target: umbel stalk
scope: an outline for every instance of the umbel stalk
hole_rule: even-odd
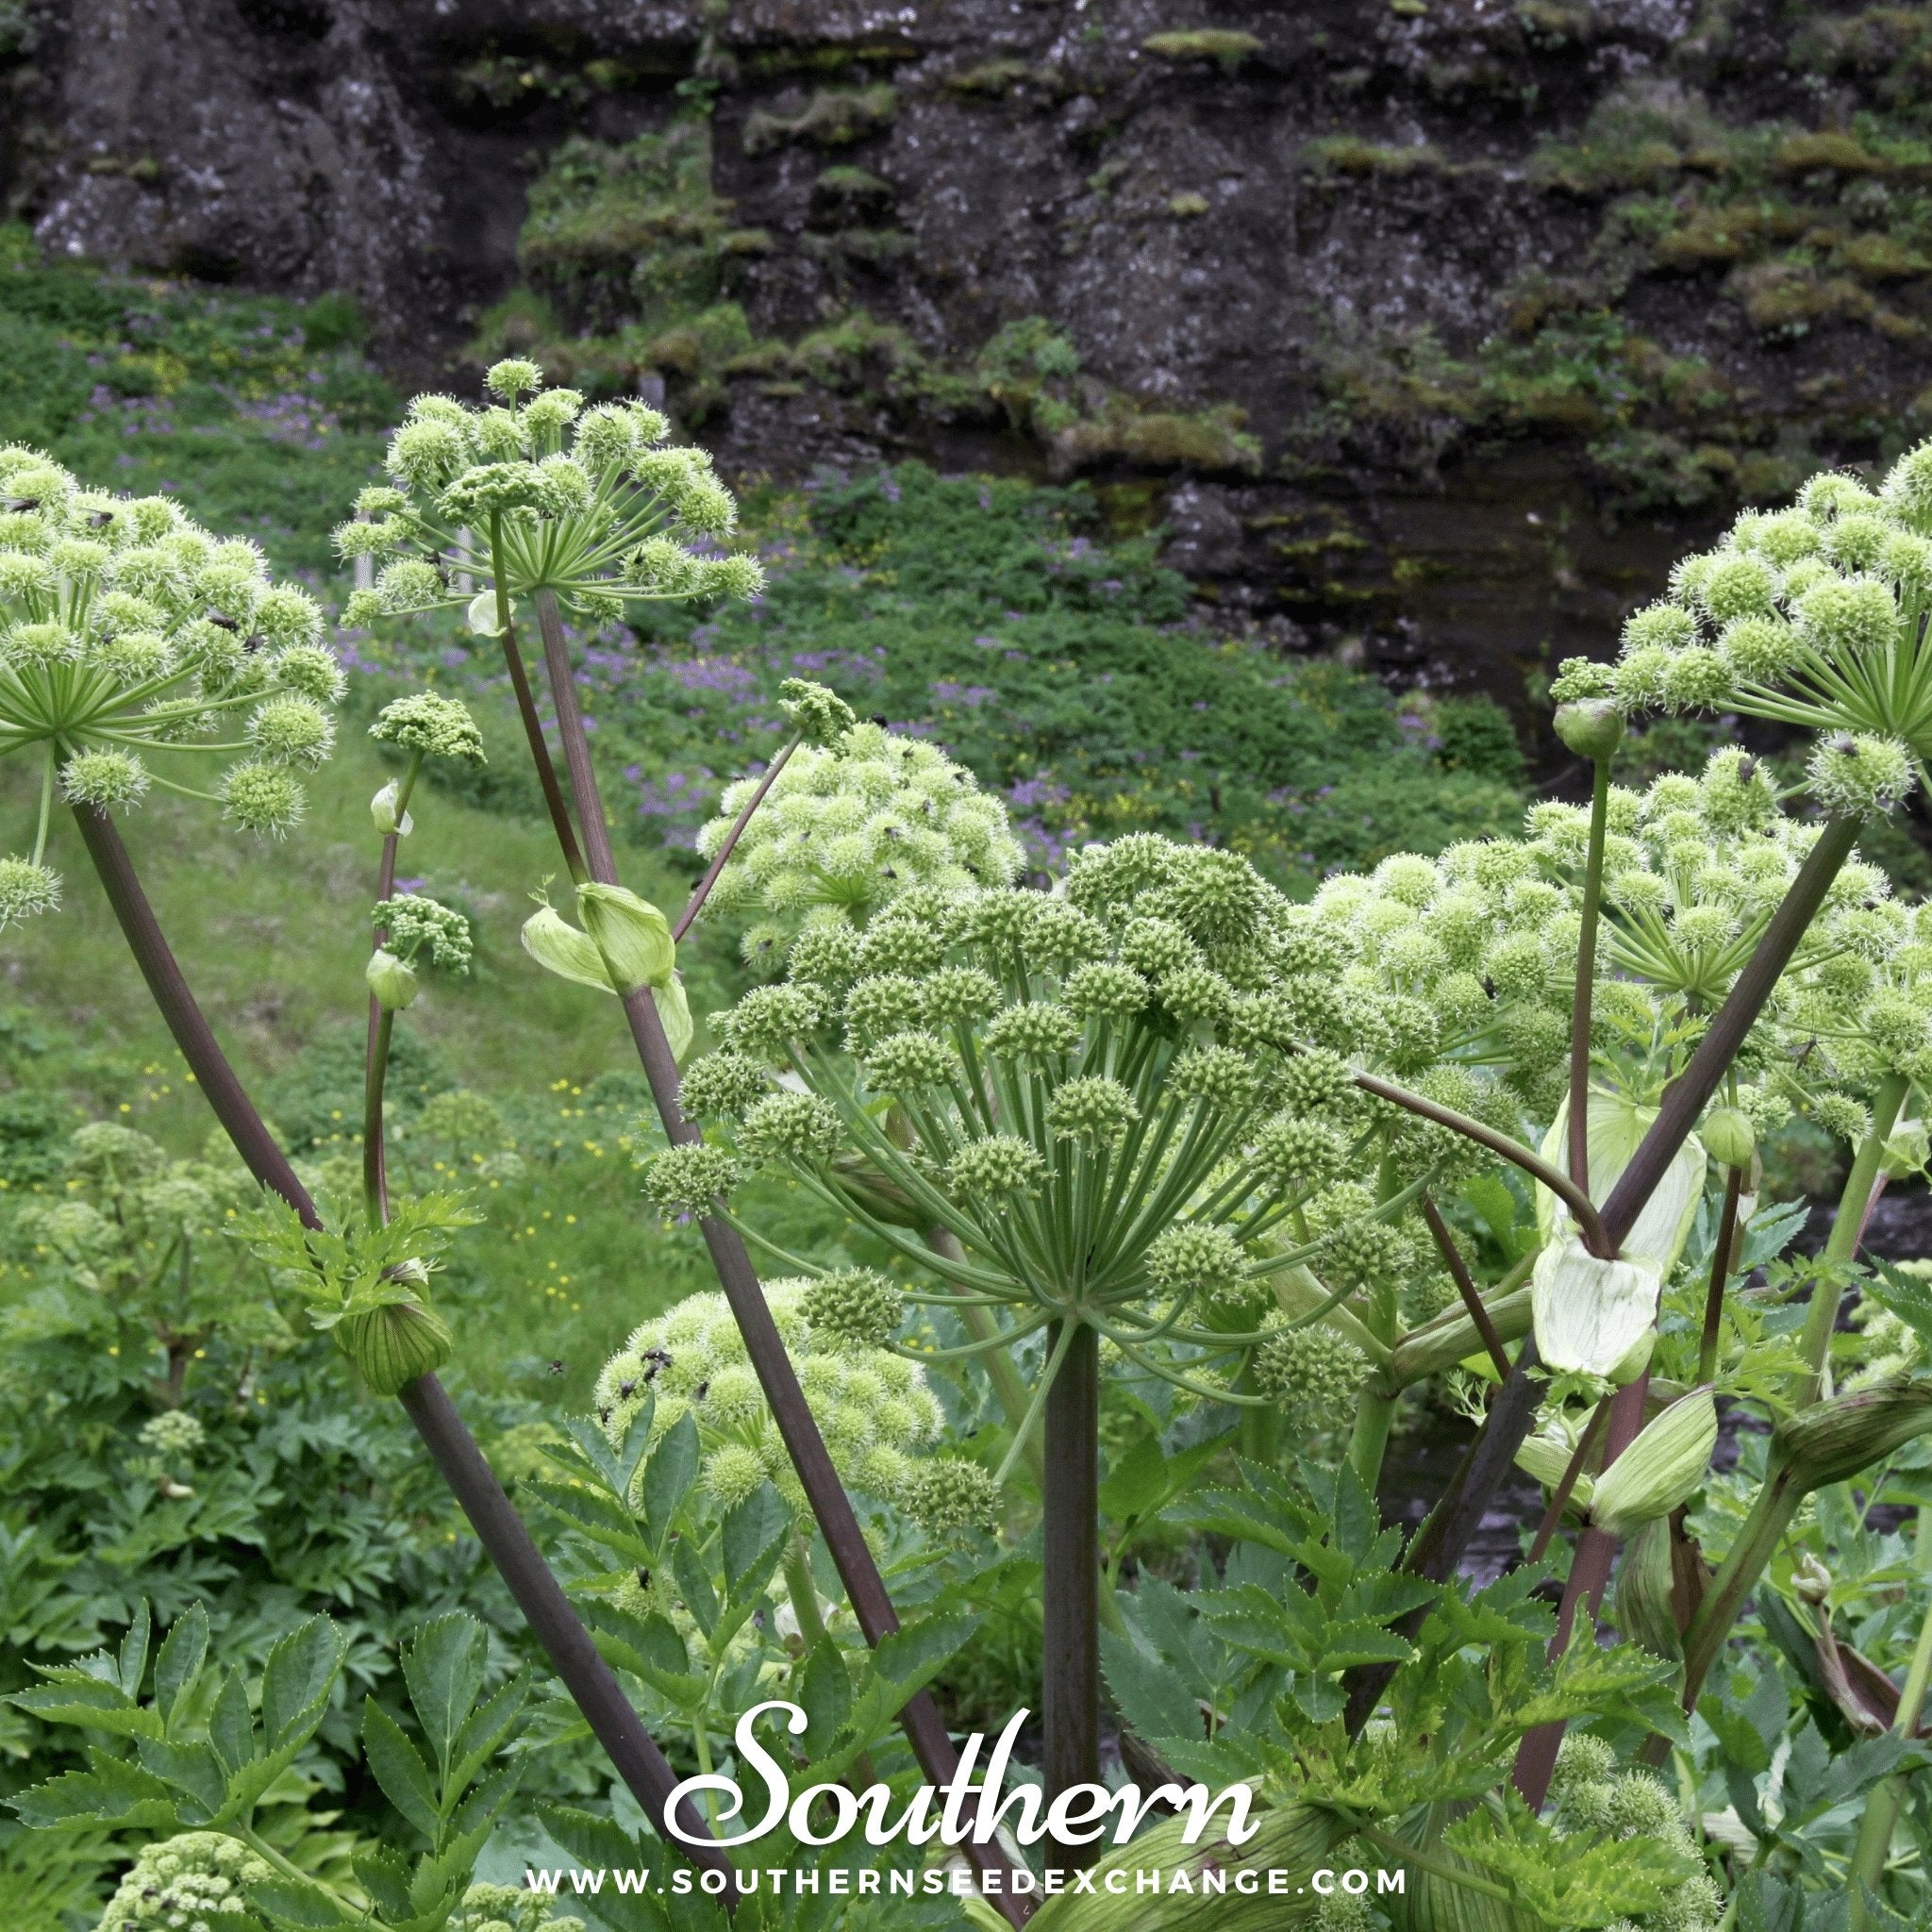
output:
[[[1098,1334],[1090,1324],[1078,1322],[1047,1395],[1044,1414],[1042,1724],[1044,1740],[1044,1780],[1049,1795],[1099,1780]],[[1066,1868],[1091,1861],[1096,1847],[1056,1847],[1057,1861]],[[1049,1359],[1058,1345],[1060,1324],[1056,1324],[1049,1344]]]
[[[699,1224],[717,1275],[746,1345],[747,1354],[866,1640],[874,1646],[900,1627],[896,1613],[805,1396],[742,1241],[729,1224],[714,1214],[703,1216]],[[591,757],[560,614],[553,594],[539,591],[535,599],[555,716],[588,876],[600,884],[618,884],[613,854]],[[700,1128],[682,1114],[677,1067],[651,991],[641,988],[622,999],[636,1050],[668,1138],[674,1144],[700,1140]],[[900,1712],[901,1725],[928,1781],[942,1787],[957,1772],[958,1758],[931,1694],[922,1690]],[[980,1846],[969,1838],[963,1848],[977,1869],[1006,1874],[1010,1869],[997,1843]],[[1030,1902],[1001,1893],[1002,1909],[1016,1925],[1027,1916]],[[533,757],[544,751],[540,732],[532,732]]]
[[[676,1775],[631,1706],[536,1546],[437,1376],[431,1374],[406,1387],[399,1399],[551,1663],[622,1778],[667,1843],[675,1841],[662,1825]],[[314,1204],[242,1086],[179,970],[110,816],[92,807],[75,805],[75,816],[115,917],[175,1041],[232,1143],[257,1181],[286,1203],[309,1229],[323,1226]],[[729,1861],[714,1843],[691,1844],[685,1855],[699,1867],[730,1871]],[[686,1800],[677,1816],[687,1834],[704,1834],[704,1820]]]

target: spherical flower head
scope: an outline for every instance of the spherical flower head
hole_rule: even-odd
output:
[[[459,701],[426,691],[398,699],[384,707],[370,728],[370,736],[410,751],[478,764],[487,762],[481,736],[467,707]]]
[[[837,923],[808,924],[791,942],[787,961],[787,971],[792,981],[816,983],[826,990],[828,1004],[842,1004],[843,993],[859,975],[864,941],[860,935],[841,918]]]
[[[1078,1045],[1083,1028],[1079,1018],[1056,1002],[1035,1001],[1007,1007],[987,1023],[982,1035],[983,1047],[993,1056],[1010,1058],[1041,1058],[1069,1054]]]
[[[850,1037],[856,1043],[882,1038],[915,1026],[926,1011],[924,989],[919,981],[907,974],[882,974],[863,977],[853,986],[845,1000],[844,1014]]]
[[[1482,972],[1500,996],[1509,1000],[1541,999],[1546,991],[1551,976],[1550,959],[1540,933],[1519,930],[1507,935],[1491,947],[1483,961]]]
[[[1555,1066],[1563,1057],[1570,1040],[1568,1016],[1553,1008],[1524,1005],[1506,1016],[1503,1028],[1506,1051],[1515,1070],[1532,1074]]]
[[[1119,961],[1137,972],[1158,980],[1200,962],[1199,949],[1184,928],[1168,918],[1142,918],[1132,921],[1122,934],[1119,946]]]
[[[738,1147],[749,1159],[764,1164],[785,1162],[816,1167],[828,1159],[840,1141],[841,1124],[836,1108],[815,1095],[789,1092],[768,1094],[746,1112],[737,1133]]]
[[[1697,624],[1690,611],[1674,602],[1659,601],[1640,608],[1625,621],[1622,636],[1624,656],[1626,659],[1641,652],[1659,650],[1671,655],[1696,642]]]
[[[1048,1103],[1046,1117],[1048,1127],[1058,1137],[1098,1148],[1110,1148],[1119,1144],[1142,1117],[1126,1087],[1109,1076],[1079,1076],[1060,1084]]]
[[[1632,713],[1659,704],[1663,701],[1664,679],[1672,661],[1672,654],[1661,647],[1652,645],[1633,650],[1619,660],[1613,671],[1613,700],[1624,712]]]
[[[993,1013],[999,1003],[999,987],[990,974],[975,967],[951,967],[935,974],[923,983],[922,1015],[929,1025],[973,1025]]]
[[[221,791],[225,818],[242,828],[265,837],[281,838],[300,821],[307,804],[301,786],[290,772],[276,765],[257,762],[236,765],[224,775]]]
[[[1246,944],[1257,934],[1270,891],[1251,863],[1240,854],[1215,847],[1185,846],[1178,849],[1173,882],[1156,889],[1151,908],[1177,921],[1196,941],[1210,947]]]
[[[1830,815],[1859,818],[1894,809],[1910,791],[1915,776],[1907,749],[1894,740],[1836,732],[1817,741],[1806,774],[1813,796]]]
[[[1244,1054],[1224,1046],[1190,1049],[1177,1057],[1169,1069],[1167,1082],[1177,1094],[1221,1109],[1241,1110],[1252,1103],[1260,1084],[1259,1069]]]
[[[106,1908],[100,1924],[110,1932],[181,1932],[217,1917],[241,1920],[247,1916],[246,1889],[275,1875],[267,1862],[225,1833],[188,1832],[146,1845],[139,1853]]]
[[[1342,1170],[1347,1152],[1339,1135],[1321,1121],[1284,1112],[1267,1121],[1257,1134],[1252,1160],[1257,1172],[1276,1189],[1307,1194],[1335,1178]]]
[[[59,772],[64,795],[71,803],[86,805],[105,811],[137,806],[151,785],[151,774],[140,758],[125,751],[104,750],[80,753],[69,759]]]
[[[1721,556],[1703,578],[1696,601],[1719,626],[1738,619],[1770,615],[1774,611],[1779,586],[1774,571],[1758,558],[1745,554],[1733,553]]]
[[[727,1016],[723,1029],[728,1045],[741,1054],[769,1063],[784,1063],[792,1043],[808,1038],[818,1026],[824,1008],[822,991],[808,984],[793,983],[753,990]]]
[[[247,735],[260,758],[270,763],[311,771],[326,760],[335,745],[334,721],[312,699],[290,693],[270,699],[257,708],[248,721]]]
[[[700,1474],[703,1486],[722,1511],[727,1512],[747,1500],[768,1480],[765,1465],[758,1451],[742,1443],[728,1442],[712,1451],[704,1460]]]
[[[944,1538],[994,1527],[1004,1515],[1001,1491],[991,1471],[959,1457],[937,1457],[913,1464],[901,1491],[901,1506],[932,1536]]]
[[[1790,625],[1778,616],[1750,617],[1727,625],[1719,641],[1719,651],[1734,679],[1759,684],[1774,683],[1790,673],[1798,660],[1803,641]]]
[[[584,399],[578,391],[567,388],[546,391],[533,398],[521,411],[524,429],[533,447],[554,449],[582,410]]]
[[[683,1074],[679,1104],[688,1118],[736,1119],[771,1091],[767,1071],[756,1060],[726,1048],[701,1057]]]
[[[1289,1111],[1303,1115],[1342,1112],[1357,1093],[1351,1068],[1340,1055],[1323,1048],[1312,1048],[1291,1055],[1281,1069],[1278,1085]]]
[[[1146,1272],[1157,1286],[1170,1292],[1234,1296],[1242,1287],[1243,1255],[1238,1241],[1224,1229],[1206,1223],[1182,1222],[1166,1229],[1149,1244],[1145,1256]]]
[[[1850,1094],[1835,1091],[1826,1091],[1814,1096],[1810,1108],[1811,1118],[1822,1130],[1856,1148],[1863,1141],[1870,1130],[1871,1117],[1865,1107]]]
[[[942,1086],[960,1069],[958,1058],[952,1048],[934,1035],[921,1029],[908,1029],[885,1037],[863,1055],[868,1084],[875,1092],[907,1093]]]
[[[1037,1149],[1014,1135],[995,1134],[969,1141],[953,1156],[944,1172],[950,1189],[971,1199],[989,1200],[1033,1191],[1044,1176],[1046,1163]]]
[[[737,1183],[738,1166],[727,1152],[695,1141],[658,1151],[645,1163],[643,1184],[644,1195],[666,1219],[687,1214],[701,1216],[710,1213],[715,1198],[728,1193]]]
[[[1236,1008],[1237,995],[1227,980],[1204,965],[1191,965],[1158,978],[1154,989],[1158,1002],[1172,1017],[1184,1023],[1202,1021],[1220,1023],[1228,1019]]]
[[[894,1339],[904,1318],[904,1297],[895,1286],[873,1270],[854,1269],[836,1272],[812,1282],[806,1290],[801,1303],[816,1341],[824,1339],[868,1349],[883,1348]]]
[[[1898,607],[1890,587],[1875,577],[1828,575],[1813,585],[1796,601],[1792,618],[1802,640],[1828,658],[1840,658],[1883,650],[1896,640],[1899,628]]]
[[[1147,980],[1131,967],[1113,961],[1096,961],[1075,967],[1062,984],[1062,1001],[1067,1009],[1084,1019],[1096,1016],[1118,1020],[1126,1019],[1145,1008],[1153,994]]]
[[[1717,708],[1729,697],[1733,686],[1729,670],[1721,653],[1707,646],[1693,645],[1674,655],[1657,676],[1657,692],[1665,708],[1674,711]]]
[[[938,969],[943,959],[947,942],[944,933],[926,921],[901,916],[880,916],[874,920],[864,935],[859,959],[867,974],[894,974],[922,976]]]
[[[41,669],[75,660],[80,654],[80,641],[75,632],[62,624],[45,622],[16,625],[0,639],[0,654],[9,665],[25,669]]]
[[[1284,1408],[1308,1416],[1336,1417],[1349,1412],[1368,1373],[1368,1358],[1354,1342],[1320,1323],[1300,1328],[1275,1324],[1255,1350],[1251,1368],[1257,1388]]]
[[[541,390],[544,379],[542,370],[536,362],[523,358],[505,358],[492,365],[484,375],[485,388],[505,404],[514,405],[521,396]]]

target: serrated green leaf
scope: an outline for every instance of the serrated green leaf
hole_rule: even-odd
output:
[[[799,1674],[796,1700],[806,1713],[808,1724],[806,1735],[808,1749],[826,1747],[837,1735],[853,1708],[852,1684],[837,1643],[829,1636],[821,1638],[807,1656]]]
[[[155,1705],[165,1725],[172,1724],[176,1707],[191,1694],[203,1668],[208,1641],[208,1624],[205,1608],[197,1602],[176,1618],[157,1656],[155,1669]]]
[[[660,1550],[669,1538],[683,1502],[695,1481],[700,1458],[700,1444],[695,1424],[688,1410],[663,1435],[645,1464],[641,1492],[641,1511],[650,1545]]]
[[[450,1790],[460,1790],[469,1784],[491,1756],[502,1746],[515,1727],[534,1682],[532,1671],[525,1669],[510,1679],[473,1710],[458,1735],[445,1778]]]
[[[438,1766],[446,1770],[455,1742],[481,1690],[487,1665],[488,1639],[481,1624],[459,1610],[441,1616],[425,1626],[401,1658],[411,1704]]]
[[[291,1928],[291,1932],[332,1932],[335,1927],[357,1924],[357,1919],[339,1908],[326,1891],[308,1881],[279,1875],[248,1885],[246,1894],[250,1907],[277,1928]]]
[[[139,1698],[145,1673],[152,1632],[151,1612],[144,1597],[140,1603],[123,1641],[118,1657],[119,1686],[131,1698]]]
[[[137,1746],[143,1769],[175,1788],[183,1806],[184,1820],[203,1824],[220,1813],[226,1803],[232,1773],[222,1761],[212,1744],[203,1742],[181,1744],[166,1741],[143,1740]]]
[[[177,1791],[144,1768],[89,1746],[90,1771],[67,1773],[21,1791],[8,1801],[27,1826],[45,1828],[98,1824],[120,1829],[173,1830],[178,1826]]]
[[[520,1485],[520,1494],[525,1489],[535,1494],[546,1508],[627,1565],[647,1565],[656,1559],[656,1544],[639,1531],[629,1512],[606,1492],[579,1483],[534,1477]]]
[[[779,1558],[792,1526],[791,1513],[774,1485],[766,1480],[725,1514],[721,1530],[721,1549],[728,1595],[737,1602],[760,1591]]]
[[[119,1686],[90,1677],[82,1681],[45,1686],[13,1693],[8,1702],[46,1723],[70,1724],[111,1735],[131,1738],[160,1737],[164,1727],[158,1712],[137,1705]]]
[[[550,1838],[583,1869],[594,1871],[647,1871],[661,1876],[667,1854],[653,1840],[639,1845],[612,1821],[567,1807],[546,1804],[538,1806],[538,1819]],[[608,1881],[600,1892],[571,1899],[571,1912],[582,1911],[611,1932],[672,1932],[671,1908],[653,1892],[619,1894]],[[677,1900],[676,1932],[727,1932],[729,1922],[714,1902],[699,1897]]]
[[[264,1748],[268,1754],[278,1754],[310,1737],[325,1713],[342,1663],[343,1641],[340,1631],[327,1617],[314,1617],[291,1632],[270,1650],[262,1680],[261,1711]]]
[[[1204,1724],[1200,1706],[1170,1665],[1111,1630],[1101,1631],[1102,1662],[1108,1688],[1124,1722],[1141,1739],[1186,1735]]]
[[[420,1754],[395,1722],[372,1698],[366,1699],[361,1740],[365,1759],[378,1785],[404,1818],[433,1842],[437,1840],[442,1821],[433,1775]]]
[[[687,1608],[708,1641],[717,1628],[719,1610],[718,1600],[708,1573],[702,1559],[688,1538],[681,1538],[671,1545],[672,1566]]]
[[[217,1694],[208,1725],[208,1741],[226,1773],[231,1775],[256,1756],[258,1750],[243,1674],[238,1666],[225,1675]]]

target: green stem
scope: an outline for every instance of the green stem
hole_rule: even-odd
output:
[[[827,1635],[811,1570],[809,1548],[805,1537],[795,1530],[789,1542],[783,1563],[786,1585],[801,1638],[801,1664]],[[853,1762],[850,1783],[860,1791],[877,1780],[869,1754],[862,1751]]]
[[[986,1348],[978,1357],[1016,1440],[1021,1440],[1022,1423],[1029,1408],[1024,1381],[1007,1348],[987,1346],[999,1332],[994,1317],[987,1307],[974,1301],[955,1310],[975,1343]],[[1026,1435],[1022,1457],[1037,1490],[1043,1487],[1044,1474],[1043,1453],[1036,1437]],[[964,1250],[951,1231],[937,1227],[926,1235],[928,1243],[938,1254],[956,1261],[964,1261]]]
[[[1790,1526],[1805,1495],[1787,1466],[1779,1463],[1768,1474],[1744,1523],[1685,1633],[1684,1708],[1694,1709],[1698,1693],[1735,1621]]]
[[[384,1154],[385,1148],[383,1096],[391,1041],[394,1014],[387,1009],[378,1009],[372,1041],[366,1057],[362,1161],[364,1209],[371,1229],[382,1228],[389,1220]]]
[[[36,837],[31,862],[36,866],[42,864],[51,821],[56,768],[56,750],[50,741],[45,749]]]
[[[1574,999],[1569,1083],[1569,1164],[1572,1180],[1587,1191],[1590,1186],[1588,1119],[1588,1097],[1594,964],[1599,924],[1610,775],[1609,759],[1594,760],[1592,801]]]
[[[1374,1825],[1362,1824],[1356,1827],[1358,1836],[1376,1846],[1400,1865],[1411,1865],[1442,1879],[1455,1887],[1507,1904],[1515,1904],[1515,1893],[1457,1861],[1454,1863],[1427,1848],[1406,1841]]]
[[[1851,1866],[1849,1932],[1866,1932],[1871,1921],[1864,1903],[1865,1890],[1877,1897],[1890,1852],[1893,1832],[1907,1795],[1907,1780],[1904,1774],[1893,1774],[1869,1795]],[[1915,1737],[1924,1709],[1928,1682],[1932,1680],[1932,1606],[1927,1607],[1900,1699],[1892,1729],[1902,1738]]]
[[[319,1890],[342,1912],[349,1923],[358,1922],[361,1917],[342,1895],[323,1880],[302,1871],[250,1826],[228,1827],[228,1833],[282,1874],[304,1888]]]
[[[1836,1326],[1842,1292],[1833,1274],[1855,1258],[1863,1230],[1865,1216],[1878,1178],[1885,1142],[1891,1133],[1910,1085],[1906,1076],[1894,1073],[1885,1075],[1874,1093],[1870,1129],[1855,1158],[1840,1196],[1836,1219],[1821,1258],[1821,1277],[1813,1292],[1800,1343],[1808,1372],[1798,1379],[1794,1391],[1800,1407],[1819,1399],[1832,1335]]]

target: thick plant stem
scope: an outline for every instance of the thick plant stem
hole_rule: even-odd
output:
[[[865,1639],[874,1646],[899,1628],[896,1613],[810,1410],[741,1237],[716,1214],[701,1217],[700,1229],[755,1371]],[[545,591],[536,597],[547,675],[589,878],[616,885],[614,858],[591,762],[561,619],[554,596]],[[650,990],[641,988],[624,996],[623,1007],[637,1053],[667,1136],[675,1144],[701,1139],[699,1128],[681,1112],[677,1067]],[[943,1786],[957,1772],[957,1754],[930,1694],[922,1690],[900,1712],[900,1721],[928,1782]],[[964,1849],[977,1869],[1008,1873],[1008,1862],[997,1845],[980,1846],[969,1840]],[[1016,1924],[1028,1915],[1029,1901],[1002,1895],[1002,1907]],[[541,730],[532,739],[533,757],[541,747]]]
[[[1904,1074],[1886,1074],[1874,1092],[1870,1128],[1858,1150],[1842,1189],[1835,1221],[1821,1257],[1823,1272],[1813,1292],[1799,1343],[1808,1368],[1794,1391],[1800,1406],[1818,1400],[1824,1384],[1824,1374],[1841,1300],[1841,1291],[1830,1274],[1855,1260],[1865,1224],[1868,1207],[1879,1180],[1885,1142],[1892,1132],[1910,1085]]]
[[[1907,1779],[1905,1774],[1895,1774],[1869,1794],[1852,1861],[1849,1932],[1867,1932],[1871,1921],[1862,1897],[1866,1890],[1877,1897],[1890,1852],[1892,1835],[1907,1795]],[[1932,1606],[1927,1608],[1900,1696],[1893,1727],[1898,1736],[1909,1740],[1917,1735],[1932,1674]]]
[[[1071,1340],[1046,1402],[1045,1438],[1042,1709],[1045,1785],[1050,1797],[1074,1786],[1099,1781],[1098,1499],[1098,1337],[1084,1322]],[[1084,1864],[1092,1857],[1091,1847],[1056,1846],[1052,1860],[1063,1869]]]
[[[364,1208],[370,1227],[385,1226],[389,1219],[386,1167],[386,1141],[384,1116],[384,1091],[395,1015],[373,1000],[373,1029],[366,1057],[362,1158]]]
[[[572,881],[581,883],[589,875],[549,750],[512,625],[510,601],[500,572],[495,572],[495,597],[502,650],[545,807]],[[500,550],[500,518],[491,518],[491,555]]]
[[[1024,1382],[1006,1348],[990,1348],[974,1358],[986,1373],[1010,1429],[1019,1434],[1028,1414],[1028,1400]],[[989,1342],[997,1331],[991,1311],[976,1304],[968,1304],[958,1310],[961,1322],[974,1342]],[[1037,1490],[1044,1491],[1044,1455],[1036,1435],[1027,1434],[1020,1456]],[[927,1244],[937,1253],[952,1260],[964,1260],[964,1249],[950,1230],[937,1226],[926,1234]]]
[[[1601,758],[1593,762],[1593,789],[1574,997],[1569,1078],[1568,1154],[1570,1176],[1582,1189],[1590,1188],[1588,1100],[1594,969],[1600,914],[1610,774],[1609,759]]]
[[[627,1701],[435,1374],[408,1385],[400,1397],[443,1476],[567,1690],[608,1754],[613,1767],[660,1832],[675,1775]],[[80,805],[74,813],[114,914],[177,1047],[238,1153],[260,1185],[282,1199],[310,1229],[323,1226],[315,1206],[236,1076],[179,971],[109,815]],[[691,1845],[686,1855],[700,1867],[729,1869],[723,1853],[711,1845]],[[702,1832],[703,1823],[688,1807],[680,1815],[689,1833]]]
[[[1724,1290],[1730,1274],[1744,1171],[1735,1165],[1727,1170],[1725,1190],[1708,1282],[1696,1383],[1707,1383],[1713,1380],[1721,1333]]]
[[[1862,821],[1847,817],[1828,821],[1682,1074],[1666,1091],[1659,1112],[1601,1208],[1604,1227],[1618,1244],[1625,1238],[1723,1079],[1856,844]]]
[[[381,1095],[391,1030],[391,1020],[372,991],[369,999],[365,1058],[365,1115],[363,1155],[364,1198],[372,1225],[382,1225],[389,1219],[385,1137],[381,1129]],[[408,806],[424,763],[425,753],[415,752],[397,785],[394,816],[397,829],[383,836],[375,900],[380,906],[393,893],[399,841]],[[388,932],[378,926],[374,936],[377,948],[387,943]],[[375,1130],[371,1131],[369,1091],[374,1086]]]
[[[1359,1393],[1347,1455],[1348,1464],[1371,1496],[1376,1491],[1396,1407],[1395,1400],[1376,1393],[1371,1389],[1365,1389]]]
[[[1579,1611],[1595,1619],[1609,1579],[1619,1539],[1593,1524],[1584,1529],[1574,1555],[1549,1654],[1553,1661],[1568,1647]],[[1546,1795],[1566,1725],[1561,1721],[1534,1728],[1521,1739],[1511,1781],[1532,1809],[1540,1808]],[[1629,1447],[1641,1427],[1649,1384],[1647,1370],[1611,1397],[1605,1453],[1606,1469]]]

